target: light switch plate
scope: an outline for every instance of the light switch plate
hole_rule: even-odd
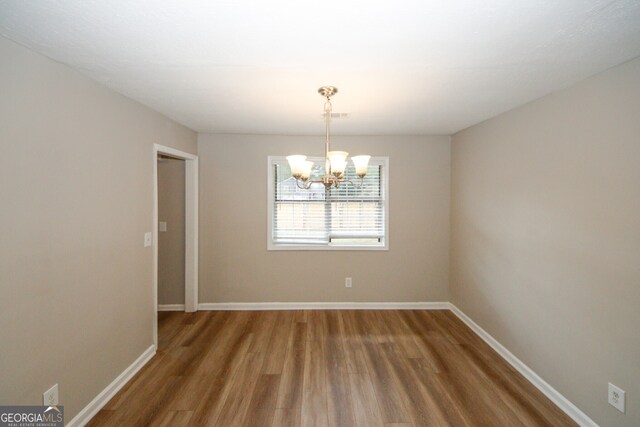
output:
[[[625,391],[614,385],[608,382],[608,403],[610,404],[623,413],[625,412]]]
[[[159,224],[159,231],[162,232],[166,232],[167,230],[167,222],[165,221],[160,221]]]
[[[144,247],[150,247],[152,244],[152,233],[150,232],[146,232],[144,236]]]

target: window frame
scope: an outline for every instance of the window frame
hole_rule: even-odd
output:
[[[378,161],[382,163],[382,173],[384,197],[383,201],[385,233],[381,245],[331,244],[316,245],[289,243],[275,243],[273,240],[273,228],[275,195],[274,182],[274,168],[271,166],[276,162],[286,162],[286,156],[267,156],[267,208],[268,212],[267,217],[267,250],[270,251],[294,250],[307,251],[389,251],[389,160],[389,156],[372,156],[372,160]],[[347,182],[346,185],[352,185]]]

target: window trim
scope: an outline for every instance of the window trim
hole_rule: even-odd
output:
[[[273,161],[286,162],[286,156],[267,156],[267,223],[267,251],[285,251],[289,250],[312,251],[389,251],[389,212],[389,156],[372,156],[372,160],[382,161],[383,167],[384,208],[385,216],[385,235],[383,239],[383,245],[378,246],[366,245],[333,245],[329,244],[317,245],[286,243],[273,243],[272,234],[274,215],[274,187],[273,183],[274,177],[274,172],[272,167]]]

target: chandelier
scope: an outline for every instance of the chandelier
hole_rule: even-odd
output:
[[[307,156],[303,155],[291,155],[286,157],[289,164],[292,176],[296,179],[297,186],[302,189],[308,189],[314,184],[323,184],[326,190],[330,190],[333,187],[338,187],[343,183],[348,182],[357,187],[362,186],[366,174],[368,169],[368,164],[371,156],[367,155],[352,156],[351,158],[356,170],[356,174],[360,179],[360,184],[356,185],[345,177],[345,170],[348,162],[347,158],[349,153],[342,151],[330,151],[330,125],[332,110],[331,97],[337,93],[338,89],[332,86],[324,86],[318,89],[318,93],[326,99],[324,106],[325,128],[326,133],[325,146],[325,174],[320,180],[310,180],[311,172],[314,162],[307,160]]]

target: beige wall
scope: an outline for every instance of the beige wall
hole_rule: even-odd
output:
[[[334,137],[334,148],[390,157],[390,172],[389,251],[267,251],[267,156],[302,152],[311,155],[322,155],[324,138],[305,136],[200,135],[198,139],[200,162],[200,255],[199,302],[305,302],[448,301],[448,283],[450,143],[448,136],[390,136]],[[344,279],[348,276],[353,278],[353,289],[344,288]]]
[[[159,221],[167,222],[167,232],[159,232],[158,263],[158,304],[184,304],[185,300],[185,160],[166,158],[158,161],[158,203]]]
[[[5,39],[0,38],[0,219],[0,404],[41,404],[43,391],[58,382],[67,420],[74,416],[152,344],[153,301],[152,282],[152,249],[143,247],[143,233],[152,230],[153,142],[195,153],[197,136],[191,131],[63,66]]]
[[[454,135],[452,145],[452,266],[451,285],[453,302],[549,383],[602,426],[640,426],[640,257],[640,59],[615,68],[566,90],[548,96]],[[609,381],[627,390],[627,414],[623,415],[607,404],[607,385]]]

